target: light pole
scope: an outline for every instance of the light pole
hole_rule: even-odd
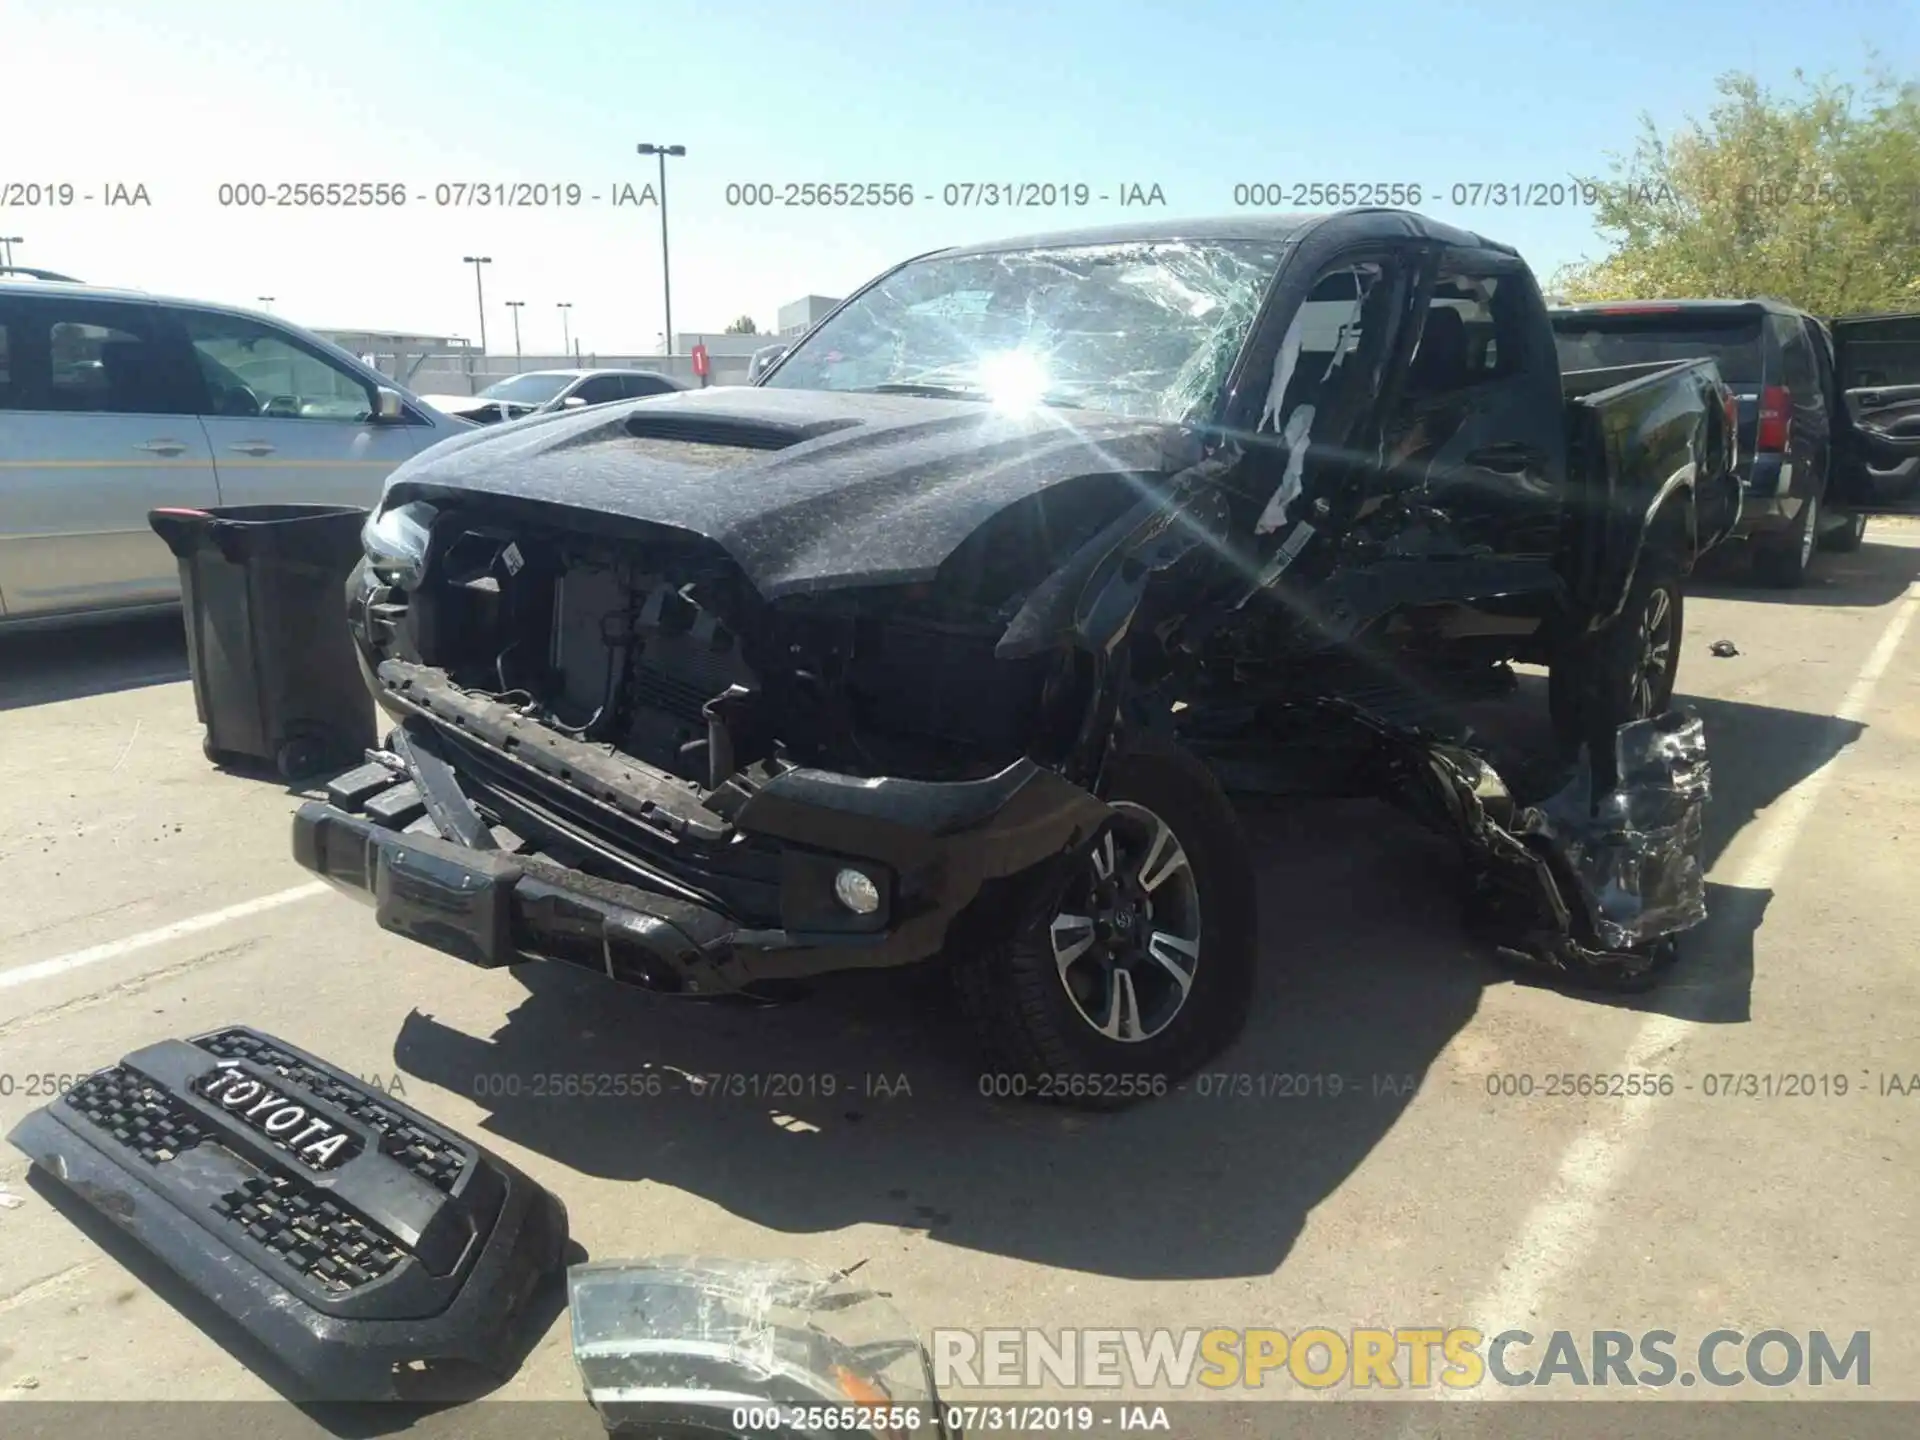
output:
[[[4,247],[4,255],[0,257],[0,263],[10,268],[14,262],[12,247],[17,244],[24,243],[24,237],[14,236],[0,237],[0,247]]]
[[[657,155],[660,175],[660,198],[665,334],[665,355],[673,355],[673,334],[671,324],[671,301],[665,159],[669,156],[684,157],[687,149],[681,145],[666,146],[642,143],[635,147],[639,155]]]
[[[556,308],[560,311],[563,325],[563,354],[572,354],[572,346],[568,313],[572,307],[571,302],[556,302]]]
[[[270,307],[274,302],[276,297],[268,295],[262,295],[256,297],[258,303]]]
[[[513,327],[514,333],[516,373],[522,368],[522,355],[518,311],[524,305],[523,301],[510,300],[502,302],[512,311]]]
[[[479,316],[479,341],[481,356],[485,356],[487,347],[481,265],[492,263],[490,256],[463,256],[463,263],[473,264],[475,271],[477,304]]]

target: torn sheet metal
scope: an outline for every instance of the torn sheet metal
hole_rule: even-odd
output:
[[[568,1274],[573,1351],[587,1394],[610,1432],[655,1434],[678,1426],[733,1435],[732,1415],[740,1408],[793,1408],[800,1423],[778,1430],[785,1435],[848,1434],[850,1427],[830,1420],[863,1417],[918,1422],[851,1431],[902,1437],[945,1437],[927,1355],[911,1327],[885,1297],[840,1272],[796,1261],[758,1261],[713,1257],[662,1257],[575,1265]]]
[[[1566,860],[1577,879],[1600,943],[1612,951],[1642,946],[1701,923],[1706,914],[1704,874],[1700,859],[1704,804],[1711,788],[1703,725],[1697,714],[1676,711],[1655,719],[1630,723],[1616,731],[1614,765],[1619,784],[1592,805],[1592,767],[1584,752],[1580,773],[1563,789],[1527,813],[1524,833],[1544,839]]]
[[[1621,726],[1615,736],[1615,783],[1595,800],[1593,766],[1583,751],[1577,772],[1564,787],[1537,805],[1520,805],[1494,767],[1476,751],[1382,719],[1344,700],[1322,699],[1306,706],[1320,735],[1337,726],[1361,742],[1352,791],[1386,798],[1430,827],[1459,840],[1469,872],[1468,918],[1471,929],[1508,958],[1593,984],[1630,988],[1647,983],[1674,954],[1673,938],[1706,918],[1705,889],[1700,853],[1710,778],[1702,722],[1684,709]]]
[[[1359,347],[1359,323],[1367,300],[1382,273],[1379,266],[1368,264],[1344,273],[1354,278],[1354,297],[1327,302],[1310,299],[1299,306],[1288,326],[1275,361],[1271,383],[1256,430],[1278,432],[1288,455],[1282,478],[1257,521],[1256,534],[1269,534],[1286,522],[1289,507],[1301,492],[1313,423],[1318,407],[1313,401],[1301,401],[1282,420],[1282,412],[1303,352],[1327,350],[1330,355],[1318,379],[1323,386],[1348,354]],[[1331,315],[1332,334],[1326,334]]]

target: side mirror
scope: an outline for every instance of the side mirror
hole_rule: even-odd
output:
[[[785,344],[776,344],[756,350],[751,357],[747,379],[749,383],[755,382],[782,357],[790,347]]]
[[[588,402],[582,397],[578,395],[573,395],[565,398],[562,404],[562,409],[573,409],[584,408]]]
[[[380,423],[397,423],[405,417],[405,402],[399,391],[383,386],[376,388],[373,418]]]

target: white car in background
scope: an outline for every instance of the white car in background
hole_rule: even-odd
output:
[[[673,392],[687,387],[673,377],[652,371],[602,368],[528,371],[500,380],[473,395],[428,394],[421,399],[443,412],[479,424],[493,424],[537,413],[591,406]]]
[[[147,523],[149,510],[292,502],[372,507],[390,471],[421,450],[473,426],[431,407],[346,351],[282,320],[231,307],[91,286],[46,271],[0,270],[0,629],[52,625],[178,605],[177,561]]]

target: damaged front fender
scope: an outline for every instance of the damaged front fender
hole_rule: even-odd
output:
[[[1242,461],[1238,447],[1228,446],[1173,476],[1168,495],[1149,494],[1096,533],[1062,566],[1033,589],[996,644],[995,655],[1001,659],[1024,659],[1068,643],[1095,654],[1111,654],[1125,639],[1151,579],[1203,546],[1220,549],[1224,515],[1214,514],[1203,498]]]

